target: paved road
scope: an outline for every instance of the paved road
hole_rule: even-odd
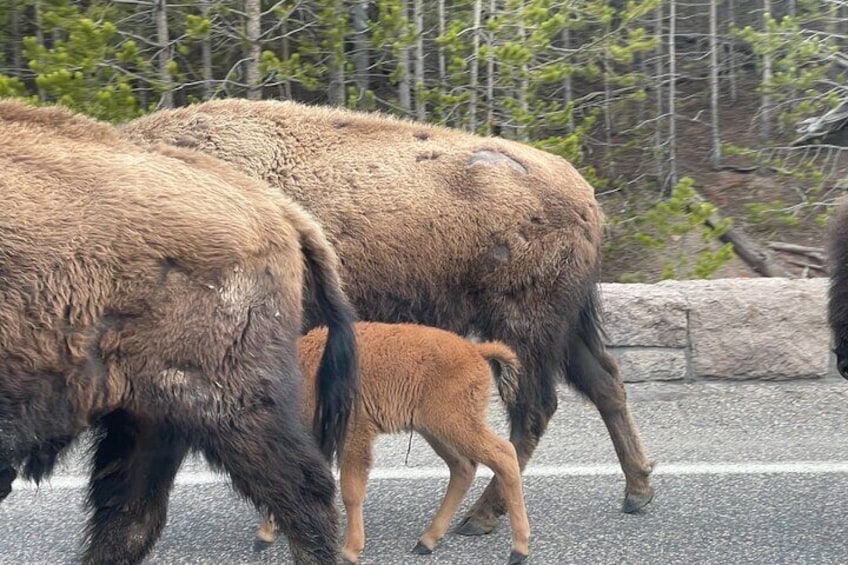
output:
[[[632,406],[651,457],[661,462],[655,474],[657,497],[646,513],[632,517],[618,512],[624,483],[605,429],[594,409],[563,389],[560,408],[527,473],[525,487],[532,532],[531,564],[764,564],[848,564],[848,382],[834,380],[821,383],[779,384],[648,384],[628,386]],[[504,563],[509,550],[509,524],[503,520],[494,533],[477,539],[449,535],[429,558],[408,553],[435,510],[446,483],[446,472],[423,441],[415,437],[406,463],[408,436],[381,440],[365,510],[368,543],[362,562],[373,564],[474,564]],[[147,563],[169,564],[290,563],[284,540],[260,555],[251,550],[257,515],[218,478],[207,473],[203,465],[192,461],[182,470],[171,503],[168,527]],[[77,545],[84,522],[79,462],[74,459],[50,484],[37,491],[22,483],[0,507],[0,565],[72,563],[78,559]],[[483,489],[486,479],[479,478],[464,507]],[[493,419],[503,433],[500,408],[493,403]]]

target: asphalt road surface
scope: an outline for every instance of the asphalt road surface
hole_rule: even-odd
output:
[[[650,457],[660,461],[653,480],[658,494],[645,513],[628,516],[620,512],[624,481],[605,429],[594,408],[562,389],[560,407],[525,476],[525,492],[531,526],[531,564],[845,564],[848,556],[848,382],[836,379],[815,383],[779,384],[628,384],[630,402]],[[409,436],[393,436],[381,440],[365,507],[367,541],[363,564],[504,564],[510,548],[509,526],[504,517],[491,535],[471,539],[449,533],[430,557],[409,553],[436,509],[447,482],[447,471],[422,439],[414,436],[408,456]],[[209,473],[203,464],[190,460],[181,471],[171,501],[167,528],[146,563],[180,564],[291,563],[284,538],[261,554],[251,549],[258,515],[234,495],[223,477]],[[0,509],[0,565],[79,563],[79,541],[85,518],[82,508],[84,469],[74,456],[51,481],[37,490],[21,481]],[[484,488],[489,472],[482,468],[461,513]],[[492,421],[505,433],[501,409],[493,402]]]

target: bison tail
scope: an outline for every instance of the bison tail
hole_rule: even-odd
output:
[[[293,216],[293,222],[299,233],[302,250],[304,254],[318,307],[328,326],[328,337],[319,366],[316,380],[315,409],[313,420],[313,429],[321,449],[326,458],[331,461],[335,453],[340,458],[350,418],[358,400],[359,389],[358,351],[354,327],[356,312],[342,289],[342,282],[338,275],[338,261],[335,253],[320,228],[305,212],[298,210]]]
[[[515,409],[518,399],[519,384],[518,379],[518,374],[520,370],[520,362],[515,352],[504,343],[497,341],[488,341],[476,345],[478,351],[491,365],[494,373],[498,392],[510,413]]]
[[[579,391],[585,390],[587,386],[584,380],[596,372],[586,363],[597,364],[603,371],[612,376],[618,376],[618,368],[614,357],[607,352],[605,343],[607,336],[603,326],[601,304],[597,284],[592,283],[589,288],[578,318],[576,329],[569,343],[565,376],[570,383],[576,385]],[[591,356],[591,360],[581,353],[588,351]]]

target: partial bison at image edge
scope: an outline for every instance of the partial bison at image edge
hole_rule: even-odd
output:
[[[334,504],[335,486],[328,459],[346,433],[348,416],[358,393],[357,357],[352,324],[354,312],[341,289],[336,256],[313,219],[289,199],[213,158],[184,149],[163,146],[144,149],[121,140],[111,126],[60,109],[0,100],[0,242],[0,472],[0,501],[7,496],[17,475],[37,482],[50,475],[59,456],[88,428],[96,432],[87,503],[92,512],[85,534],[83,564],[138,563],[148,554],[164,528],[169,494],[179,467],[189,450],[199,450],[215,468],[228,472],[236,491],[259,508],[271,508],[288,538],[295,564],[333,564],[337,557],[338,512]],[[303,288],[307,273],[317,302],[331,330],[319,372],[314,434],[301,421],[302,378],[297,364],[296,341],[302,329]]]
[[[646,456],[614,358],[605,350],[597,285],[602,257],[603,217],[592,188],[571,164],[559,157],[521,143],[369,113],[286,102],[226,99],[153,113],[120,126],[122,136],[140,143],[164,142],[201,151],[220,158],[281,190],[317,217],[340,259],[345,289],[363,321],[412,322],[504,342],[518,353],[523,370],[516,410],[511,416],[511,438],[523,470],[557,409],[556,383],[562,379],[595,404],[608,430],[625,476],[624,512],[635,513],[654,499],[650,476],[653,466]],[[469,535],[489,533],[506,508],[494,477],[464,519],[457,532]],[[320,322],[307,312],[309,328]]]

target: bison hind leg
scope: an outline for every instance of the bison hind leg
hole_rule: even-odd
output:
[[[11,493],[13,483],[17,476],[16,470],[6,463],[0,462],[0,503]]]
[[[89,488],[88,503],[94,511],[90,519],[87,530],[88,545],[83,561],[85,565],[113,563],[138,563],[149,553],[165,526],[168,497],[176,475],[188,449],[186,443],[167,426],[140,422],[125,412],[119,411],[106,416],[101,423],[101,435],[96,439],[93,468]]]
[[[22,469],[21,476],[26,479],[39,483],[45,478],[49,478],[52,474],[61,453],[74,442],[75,437],[69,436],[55,438],[48,442],[33,448],[30,453]]]
[[[239,416],[238,420],[226,429],[210,429],[205,432],[203,451],[207,452],[207,458],[217,462],[230,476],[234,489],[242,496],[252,502],[257,509],[272,514],[280,530],[288,539],[291,552],[296,564],[335,564],[337,555],[338,515],[335,505],[335,484],[329,465],[322,455],[314,439],[299,419],[301,407],[270,404]]]

